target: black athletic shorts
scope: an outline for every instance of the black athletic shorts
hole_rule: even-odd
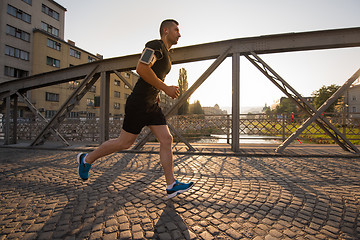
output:
[[[128,101],[125,108],[125,115],[123,125],[123,129],[127,132],[134,134],[139,134],[144,126],[159,125],[166,125],[166,120],[164,115],[161,109],[157,103],[150,106],[143,106],[146,104],[139,104],[131,103]]]

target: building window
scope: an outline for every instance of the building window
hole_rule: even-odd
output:
[[[88,112],[86,116],[87,119],[91,119],[95,118],[95,113],[90,113]]]
[[[90,98],[87,98],[87,106],[92,106],[92,108],[95,104],[95,100]]]
[[[24,2],[30,5],[32,5],[32,0],[21,0]]]
[[[60,60],[55,59],[50,57],[47,57],[47,65],[55,67],[60,68]]]
[[[68,117],[71,118],[79,118],[79,112],[70,112],[69,114],[68,112]]]
[[[55,41],[51,39],[47,39],[47,46],[56,50],[59,51],[61,50],[61,43]]]
[[[53,110],[45,110],[45,118],[50,118],[54,117],[57,111]]]
[[[5,47],[5,55],[11,56],[17,58],[28,61],[29,59],[29,52],[18,49],[7,45]]]
[[[114,109],[120,109],[121,108],[121,104],[120,103],[116,103],[115,101],[114,105]]]
[[[42,12],[43,12],[48,15],[52,17],[57,20],[59,20],[59,13],[50,8],[43,4],[42,5]]]
[[[116,86],[120,86],[120,80],[114,80],[114,85]]]
[[[30,42],[30,34],[26,32],[16,28],[9,25],[7,25],[6,32],[7,34],[23,40],[29,42]]]
[[[126,72],[124,73],[125,77],[130,78],[130,73]]]
[[[357,100],[356,96],[352,96],[352,100],[355,101]]]
[[[59,29],[56,28],[44,22],[41,22],[41,27],[44,31],[48,32],[48,33],[58,37],[59,35]]]
[[[120,98],[120,92],[116,91],[114,91],[114,97],[116,98]]]
[[[94,106],[95,107],[100,107],[100,96],[95,96],[94,99],[94,103],[95,101]]]
[[[46,92],[46,101],[59,102],[59,94],[54,93]]]
[[[130,89],[128,85],[124,84],[126,85],[124,85],[125,89]]]
[[[19,69],[11,67],[5,66],[5,70],[4,73],[6,76],[19,78],[26,77],[28,76],[29,72],[24,70]]]
[[[19,9],[16,8],[10,5],[8,5],[7,12],[7,13],[11,15],[28,23],[31,23],[31,16],[28,14]]]
[[[72,56],[76,58],[80,59],[81,55],[81,52],[78,51],[74,49],[70,48],[70,56]]]
[[[124,95],[126,100],[130,95],[125,93]]]
[[[356,107],[352,107],[352,112],[355,113],[357,112]]]
[[[96,59],[90,56],[88,56],[88,62],[92,62],[96,61]]]

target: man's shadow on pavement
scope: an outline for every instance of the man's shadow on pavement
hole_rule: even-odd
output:
[[[163,191],[163,173],[159,159],[152,159],[153,155],[149,155],[149,161],[143,162],[144,155],[130,154],[112,155],[100,162],[92,173],[95,179],[91,182],[79,183],[76,178],[76,186],[72,187],[67,186],[62,206],[44,223],[38,234],[39,239],[44,238],[57,238],[61,239],[74,238],[78,239],[89,238],[115,237],[126,238],[131,237],[134,231],[138,231],[134,227],[139,225],[143,225],[143,231],[152,232],[154,236],[161,236],[170,232],[174,239],[184,238],[189,239],[189,233],[185,224],[182,219],[177,213],[172,201],[164,198],[164,195],[158,193]],[[142,222],[143,218],[153,219],[153,226],[146,226]],[[155,215],[150,216],[148,209],[154,209],[162,213],[160,217]],[[174,165],[176,166],[180,159],[174,159]],[[51,195],[56,193],[50,192],[46,193]],[[125,235],[131,231],[129,236]]]
[[[190,235],[187,227],[183,220],[179,215],[177,212],[175,206],[174,208],[173,200],[169,200],[166,202],[166,206],[157,222],[154,227],[154,238],[157,239],[190,239]]]

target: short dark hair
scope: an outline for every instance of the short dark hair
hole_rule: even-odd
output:
[[[172,19],[167,19],[163,21],[160,26],[160,36],[163,36],[164,32],[164,28],[167,28],[171,26],[171,23],[175,23],[176,25],[180,25],[179,24],[176,20]]]

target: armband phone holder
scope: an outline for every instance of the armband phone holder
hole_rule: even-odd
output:
[[[154,50],[149,48],[145,48],[144,51],[143,51],[139,61],[147,65],[149,65],[149,64],[154,62],[156,59],[155,55],[155,51]]]

